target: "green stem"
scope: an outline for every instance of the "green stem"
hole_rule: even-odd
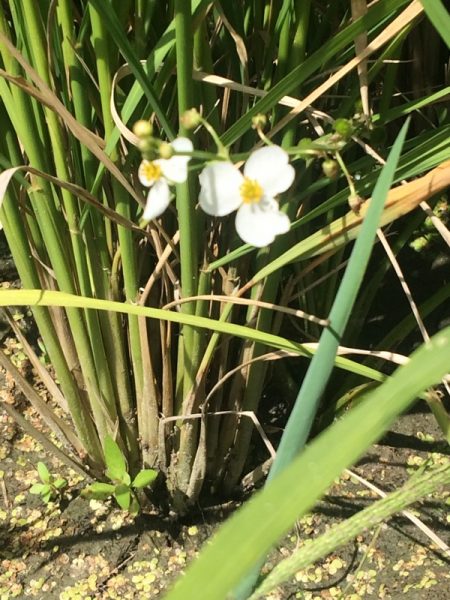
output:
[[[306,46],[308,37],[311,6],[312,0],[302,0],[304,1],[294,3],[295,16],[296,22],[296,28],[293,40],[289,52],[288,70],[291,70],[303,62],[306,56]],[[285,148],[294,144],[297,125],[295,121],[287,126],[283,136],[282,146]],[[293,96],[300,96],[301,90],[297,87],[292,92]]]
[[[42,236],[45,240],[46,248],[60,288],[65,291],[73,292],[77,291],[71,276],[73,269],[73,259],[62,234],[65,229],[65,223],[60,212],[56,207],[56,201],[52,203],[51,198],[56,198],[50,185],[44,180],[35,179],[39,186],[30,194],[30,198]],[[67,313],[78,354],[78,359],[81,365],[93,410],[99,417],[98,425],[100,431],[105,431],[106,426],[103,402],[100,397],[90,346],[83,317],[83,311],[76,309],[67,309]],[[43,152],[40,142],[41,138],[36,134],[35,123],[35,113],[25,109],[27,104],[23,100],[21,90],[14,89],[14,98],[19,100],[17,104],[7,106],[7,110],[26,152],[31,164],[41,170],[46,170],[47,166],[45,159],[47,153]],[[38,18],[34,13],[35,5],[31,2],[30,9],[30,30],[35,34],[29,38],[38,45],[41,40],[37,24]],[[13,62],[6,48],[1,47],[2,55],[5,64]],[[3,34],[7,35],[7,30],[4,29],[5,23],[3,19],[0,25]],[[53,123],[49,115],[49,126]]]
[[[72,373],[69,368],[57,336],[48,308],[34,306],[32,310],[35,320],[56,373],[71,414],[77,435],[81,441],[93,465],[97,467],[102,463],[102,454],[98,436],[90,415]],[[19,206],[16,201],[16,195],[7,190],[4,202],[0,211],[0,217],[11,252],[23,286],[30,289],[39,289],[41,284],[35,268]],[[13,163],[18,164],[20,160],[15,138],[12,128],[5,126],[10,120],[3,117],[1,121],[4,125],[3,139]]]
[[[179,220],[180,242],[181,289],[183,296],[195,295],[197,291],[198,245],[199,227],[194,205],[191,201],[190,184],[189,180],[183,184],[177,185],[176,196],[176,202]],[[193,101],[193,81],[192,77],[193,61],[193,39],[191,3],[184,0],[174,0],[174,15],[176,42],[178,107],[180,115],[192,107]],[[180,386],[176,400],[175,412],[182,411],[183,400],[189,393],[194,386],[199,357],[199,341],[198,334],[195,329],[185,325],[182,329],[183,359],[183,367],[182,387]],[[193,458],[192,453],[187,449],[191,447],[191,436],[195,436],[195,427],[190,421],[185,421],[181,427],[181,435],[177,474],[177,486],[182,490],[186,490],[189,482],[190,470]],[[187,303],[182,306],[182,311],[188,314],[195,314],[195,303]],[[183,135],[189,135],[188,131],[182,126],[179,131]],[[187,442],[186,452],[183,448]]]
[[[111,118],[109,104],[112,86],[112,72],[108,47],[108,36],[105,25],[96,9],[89,5],[93,44],[95,51],[98,77],[106,141],[112,136],[114,129],[114,124]],[[118,226],[118,231],[126,300],[134,303],[137,299],[139,286],[136,262],[135,246],[132,234],[128,229]],[[125,372],[122,367],[122,373],[116,371],[120,383],[119,394],[120,412],[123,417],[122,426],[126,443],[131,455],[132,462],[136,462],[138,453],[137,440],[137,432],[133,422],[133,415],[134,409]],[[142,357],[138,319],[134,317],[129,317],[130,350],[134,376],[136,396],[138,402],[143,402],[143,380]],[[121,215],[131,219],[130,197],[114,178],[111,182],[115,204],[115,210]],[[114,149],[110,156],[113,161],[118,161],[118,152]],[[120,343],[118,344],[116,350],[125,359]],[[120,368],[115,357],[114,361],[116,369]]]
[[[117,416],[115,407],[113,390],[99,334],[98,321],[95,314],[89,311],[84,315],[79,311],[68,310],[67,312],[85,381],[97,425],[102,439],[109,431]],[[62,290],[72,293],[77,293],[79,287],[83,295],[90,296],[91,290],[89,272],[87,266],[85,249],[78,225],[79,215],[77,200],[66,190],[62,190],[63,203],[72,245],[73,257],[78,281],[74,281],[72,274],[73,268],[64,250],[65,244],[60,230],[44,232],[49,238],[47,246],[50,252],[58,283]],[[36,70],[47,85],[51,86],[47,60],[45,36],[38,4],[33,2],[27,2],[27,30],[31,41]],[[64,142],[60,125],[55,113],[48,109],[44,109],[49,130],[57,176],[65,181],[70,179]]]

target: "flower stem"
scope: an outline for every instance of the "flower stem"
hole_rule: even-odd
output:
[[[177,185],[176,196],[176,202],[179,219],[180,241],[181,289],[182,296],[189,296],[197,293],[199,224],[194,205],[191,200],[190,187],[191,182],[189,178],[185,183]],[[174,7],[174,14],[176,45],[178,106],[180,115],[193,107],[193,81],[192,77],[193,61],[193,33],[191,7],[191,3],[184,0],[175,0]],[[199,359],[200,338],[195,329],[185,325],[182,329],[183,358],[181,368],[183,369],[182,382],[177,391],[176,405],[175,412],[181,410],[183,399],[193,387]],[[183,459],[177,474],[177,486],[182,489],[187,489],[190,473],[190,468],[193,456],[185,456],[182,448],[179,453]],[[182,311],[191,314],[195,314],[196,308],[195,303],[187,303],[182,306]],[[188,131],[182,124],[180,130],[182,135],[189,135]],[[186,421],[189,425],[183,424],[183,428],[191,429],[192,425]],[[181,381],[180,375],[176,380]]]

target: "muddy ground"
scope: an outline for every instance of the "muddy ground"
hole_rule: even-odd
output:
[[[181,522],[170,520],[151,510],[134,520],[109,502],[87,501],[79,495],[83,483],[78,475],[47,454],[32,438],[22,432],[4,412],[0,413],[0,599],[20,598],[55,599],[139,599],[160,597],[198,552],[202,544],[238,504],[200,509],[197,514]],[[298,572],[293,580],[267,597],[273,600],[293,598],[318,599],[396,598],[442,600],[450,597],[450,560],[417,528],[404,518],[396,517],[376,531],[369,531],[311,568]],[[447,447],[443,441],[432,416],[422,406],[401,418],[380,444],[373,447],[353,470],[385,491],[397,489],[426,459],[438,464],[449,460]],[[266,568],[291,552],[305,539],[316,536],[326,528],[370,504],[378,496],[347,475],[334,485],[312,513],[302,519],[271,555]],[[450,490],[442,490],[414,507],[415,512],[445,543],[450,544],[448,507],[450,502]],[[39,498],[29,493],[30,486],[38,480],[35,466],[39,460],[44,461],[51,471],[67,477],[69,485],[60,502],[44,505]],[[39,418],[14,391],[14,382],[6,376],[1,392],[4,401],[17,403],[35,426],[42,429]]]

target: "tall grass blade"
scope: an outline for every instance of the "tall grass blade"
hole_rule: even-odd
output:
[[[411,478],[401,488],[333,527],[325,533],[313,540],[309,540],[291,556],[277,564],[252,596],[250,600],[256,600],[295,575],[295,573],[341,547],[352,540],[366,529],[371,528],[387,519],[396,513],[402,511],[409,505],[419,500],[443,486],[450,484],[450,461],[441,466],[434,466],[419,479]]]
[[[405,410],[423,390],[440,381],[447,371],[450,357],[450,328],[446,328],[414,352],[409,363],[399,368],[391,378],[367,396],[365,400],[319,436],[268,486],[259,492],[224,525],[204,548],[197,559],[167,595],[165,600],[181,600],[198,597],[198,590],[206,598],[217,600],[234,600],[231,590],[257,561],[261,561],[275,542],[292,527],[296,519],[309,510],[343,470],[358,459],[370,445],[378,439],[398,415]]]
[[[441,0],[420,0],[428,17],[447,45],[450,50],[450,15]]]
[[[368,209],[358,238],[353,249],[349,262],[335,298],[329,317],[330,324],[322,333],[317,351],[312,359],[302,384],[278,448],[277,455],[268,476],[268,483],[284,470],[303,447],[306,442],[324,390],[332,371],[337,350],[344,333],[369,261],[386,198],[392,183],[408,128],[409,119],[403,126],[395,142],[385,165],[375,186],[371,203]],[[241,583],[235,598],[244,599],[248,596],[258,577],[259,566]]]

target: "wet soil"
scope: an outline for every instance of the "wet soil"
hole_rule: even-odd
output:
[[[0,412],[0,600],[15,598],[60,599],[138,599],[161,597],[216,529],[239,504],[230,502],[226,507],[199,508],[198,513],[186,520],[175,522],[151,509],[135,520],[109,502],[87,501],[78,494],[83,485],[78,475],[47,454],[32,438],[22,432],[5,413]],[[450,596],[450,560],[416,527],[403,517],[395,517],[375,531],[369,531],[315,565],[297,573],[293,580],[266,597],[271,599],[304,598],[308,600],[327,598],[370,598],[445,599]],[[427,460],[437,464],[449,460],[448,451],[430,414],[418,410],[402,417],[380,443],[373,447],[353,470],[386,492],[396,489]],[[305,539],[317,536],[327,528],[370,504],[378,496],[356,481],[346,475],[331,488],[312,513],[301,519],[271,554],[265,569],[287,556]],[[442,490],[414,507],[415,512],[445,543],[450,544],[448,506],[450,502],[450,490]],[[39,460],[45,462],[51,472],[67,477],[69,484],[60,501],[46,505],[29,493],[30,486],[38,481],[36,465]],[[6,377],[2,391],[3,400],[17,403],[13,383]],[[22,410],[36,427],[44,429],[37,415],[22,402]]]

